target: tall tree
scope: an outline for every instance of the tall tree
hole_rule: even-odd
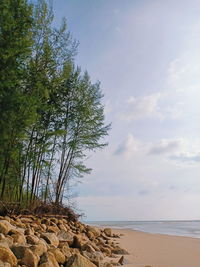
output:
[[[62,203],[63,197],[67,194],[66,189],[71,179],[79,177],[92,170],[84,165],[84,159],[87,151],[103,147],[107,144],[102,139],[108,132],[110,125],[104,125],[103,106],[101,102],[102,96],[99,83],[92,84],[87,73],[81,74],[80,68],[75,68],[74,57],[76,53],[78,44],[71,36],[67,28],[66,22],[64,19],[59,29],[52,27],[53,17],[52,7],[48,6],[45,0],[38,0],[36,5],[31,5],[25,0],[2,0],[0,5],[0,110],[2,117],[0,124],[0,199],[14,200],[24,204],[32,203],[37,199]]]
[[[1,116],[0,127],[0,197],[3,198],[5,191],[6,183],[9,184],[11,180],[17,183],[17,180],[20,174],[20,162],[21,160],[20,155],[21,145],[19,141],[23,135],[23,131],[26,126],[28,120],[28,116],[25,111],[25,108],[27,101],[26,95],[24,95],[24,91],[23,80],[26,74],[26,66],[27,60],[31,53],[32,38],[32,34],[31,30],[32,26],[32,6],[25,0],[4,0],[0,2],[0,83],[0,112]]]

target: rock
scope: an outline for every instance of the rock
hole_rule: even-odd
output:
[[[7,242],[3,240],[0,240],[0,247],[10,248],[9,247],[9,246]]]
[[[60,223],[57,225],[60,230],[63,230],[67,232],[68,229],[67,229],[63,223]]]
[[[48,226],[49,224],[50,226],[50,220],[46,218],[44,218],[41,220],[41,224],[44,224]]]
[[[82,254],[83,256],[89,259],[93,262],[95,261],[96,262],[98,261],[99,262],[103,260],[103,258],[104,258],[102,253],[100,252],[98,252],[94,251],[96,252],[91,252],[83,251]]]
[[[55,224],[58,224],[58,219],[56,218],[52,218],[49,220]]]
[[[58,247],[59,243],[59,238],[53,233],[45,233],[41,235],[41,239],[42,237],[47,243],[52,245],[56,247]]]
[[[120,235],[118,234],[113,234],[112,237],[115,238],[120,238]]]
[[[87,243],[95,249],[95,251],[99,251],[100,252],[101,251],[99,247],[94,243],[90,241],[90,242]]]
[[[47,227],[45,224],[41,224],[42,229],[45,231],[46,231]]]
[[[27,235],[34,235],[34,231],[30,228],[27,229],[26,228],[24,234]]]
[[[103,230],[106,235],[106,236],[111,237],[112,237],[112,232],[111,228],[106,228]]]
[[[43,267],[59,267],[59,264],[57,262],[55,257],[53,253],[49,252],[47,252],[43,254],[40,259],[40,265],[38,266]]]
[[[23,217],[25,218],[20,218],[21,222],[24,223],[28,223],[29,224],[33,222],[33,219],[29,217]]]
[[[92,240],[95,236],[91,231],[87,231],[87,235],[90,240]]]
[[[0,259],[0,267],[11,267],[10,263],[6,262],[2,262]]]
[[[101,233],[99,229],[98,228],[87,225],[86,229],[87,231],[88,233],[88,231],[92,232],[95,237],[101,236],[100,235]]]
[[[47,244],[46,246],[45,241],[43,242],[40,241],[37,245],[32,245],[30,248],[32,252],[40,257],[43,253],[47,252]]]
[[[7,247],[11,247],[13,244],[13,238],[10,236],[6,236],[4,239],[0,240],[0,246]]]
[[[3,263],[7,262],[8,263],[12,266],[16,266],[17,264],[17,259],[13,253],[9,248],[4,247],[0,247],[0,259]]]
[[[121,248],[118,246],[116,246],[116,247],[112,249],[112,253],[114,254],[125,255],[129,255],[129,254],[126,250]]]
[[[73,239],[73,243],[72,243],[71,247],[81,249],[82,247],[85,243],[85,242],[81,236],[79,235],[75,235]]]
[[[69,248],[70,247],[64,246],[61,248],[60,249],[63,254],[64,254],[66,262],[72,255],[72,254]]]
[[[94,252],[95,252],[95,250],[90,244],[86,243],[87,244],[84,244],[81,248],[82,251],[86,251],[91,253]]]
[[[107,247],[102,246],[101,249],[102,252],[106,254],[106,256],[110,257],[112,253],[111,251],[112,250]],[[117,253],[116,252],[116,254],[117,254]]]
[[[17,234],[24,234],[24,229],[22,228],[14,228],[10,229],[11,230],[7,233],[10,235]]]
[[[104,240],[109,241],[110,240],[110,236],[109,238],[105,233],[102,233],[101,236]]]
[[[55,233],[57,233],[61,230],[56,226],[48,226],[47,229],[48,232]]]
[[[113,264],[111,263],[105,262],[103,266],[104,267],[113,267]]]
[[[60,241],[64,241],[68,242],[69,245],[72,245],[74,238],[73,239],[74,235],[72,233],[64,231],[65,230],[60,230],[57,235],[57,236],[59,240]]]
[[[25,251],[25,252],[22,259],[21,260],[21,264],[23,264],[28,267],[37,267],[38,265],[39,260],[39,256],[33,254],[33,253],[28,247]]]
[[[5,238],[5,235],[1,233],[0,234],[0,240],[1,240]]]
[[[27,246],[13,245],[11,249],[14,254],[15,255],[17,259],[22,259],[25,253],[25,250],[29,248]]]
[[[81,255],[80,254],[76,254],[72,256],[71,256],[69,260],[67,262],[66,267],[96,267],[93,263]]]
[[[33,245],[34,245],[38,244],[40,239],[34,235],[27,235],[26,238],[27,243]]]
[[[57,249],[52,249],[48,251],[52,253],[53,253],[57,262],[60,264],[63,264],[65,261],[65,256],[61,251],[59,248],[55,248]]]
[[[13,226],[6,220],[1,220],[0,223],[0,233],[7,235],[10,230],[11,230]]]
[[[13,238],[13,243],[17,243],[21,245],[24,245],[26,243],[26,239],[24,235],[22,234],[16,233],[18,234],[14,234],[10,236]]]
[[[121,256],[121,257],[118,262],[120,265],[128,264],[128,261],[123,257],[125,256]]]

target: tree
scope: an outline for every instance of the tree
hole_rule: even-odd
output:
[[[38,199],[48,202],[53,201],[57,204],[62,202],[66,192],[66,188],[70,180],[90,172],[92,170],[84,165],[84,159],[88,151],[103,147],[107,144],[102,139],[108,132],[110,125],[104,125],[103,106],[101,102],[103,96],[101,92],[99,83],[92,84],[87,72],[82,74],[80,68],[75,67],[74,58],[76,54],[78,44],[71,36],[67,28],[66,22],[64,19],[59,29],[52,27],[53,17],[52,8],[48,6],[45,0],[38,0],[37,4],[31,5],[25,0],[3,0],[0,4],[0,11],[2,15],[0,19],[0,106],[2,117],[0,124],[0,199],[17,201],[22,205],[28,205]]]
[[[31,26],[32,28],[32,6],[25,0],[4,0],[0,2],[0,83],[0,112],[1,116],[0,127],[0,197],[3,198],[5,191],[6,185],[16,184],[19,176],[20,176],[20,163],[21,159],[20,155],[21,145],[19,141],[23,136],[23,132],[28,120],[28,114],[25,112],[26,108],[27,98],[24,92],[23,80],[26,74],[26,65],[28,57],[31,53],[32,38]]]

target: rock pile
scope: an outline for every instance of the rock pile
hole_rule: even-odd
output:
[[[121,266],[124,262],[124,255],[129,253],[118,246],[116,240],[120,236],[112,233],[111,229],[107,228],[103,230],[78,222],[69,221],[63,216],[52,217],[48,216],[40,217],[29,215],[20,215],[22,216],[0,217],[0,267],[38,267],[57,267],[61,266],[66,267],[102,267]]]

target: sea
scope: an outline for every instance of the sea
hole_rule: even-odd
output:
[[[183,221],[90,221],[84,222],[90,225],[102,227],[109,227],[119,229],[128,229],[140,231],[148,233],[154,233],[171,235],[178,236],[184,236],[191,237],[200,238],[200,220],[187,220]]]

